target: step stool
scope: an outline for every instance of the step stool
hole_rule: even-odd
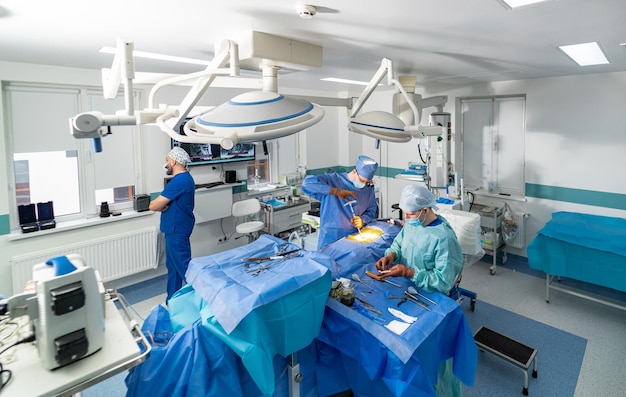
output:
[[[533,378],[537,378],[537,349],[532,348],[482,325],[474,335],[474,339],[477,345],[480,349],[493,354],[519,367],[524,372],[524,383],[523,394],[528,396],[528,369],[533,362],[533,370],[532,374]]]

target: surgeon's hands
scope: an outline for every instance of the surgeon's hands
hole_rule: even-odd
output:
[[[381,277],[385,278],[390,277],[406,277],[412,279],[414,275],[414,270],[404,265],[399,264],[390,268],[389,270],[379,273]]]
[[[339,189],[334,187],[331,187],[330,193],[337,196],[341,198],[345,201],[350,201],[349,196],[353,197],[354,199],[358,198],[358,195],[352,191]]]
[[[389,254],[381,258],[377,261],[375,265],[378,271],[380,276],[384,278],[391,277],[406,277],[412,279],[415,273],[413,269],[401,264],[393,265],[393,264],[396,259],[396,255],[394,252],[390,252]]]
[[[381,258],[377,261],[375,265],[378,271],[380,272],[385,271],[390,269],[393,264],[396,258],[395,253],[392,252],[387,255],[386,256]]]
[[[358,229],[359,229],[363,228],[364,224],[362,218],[359,216],[354,216],[351,220],[351,224]]]

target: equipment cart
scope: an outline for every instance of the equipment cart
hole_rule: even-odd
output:
[[[482,246],[486,253],[492,255],[493,261],[492,265],[490,268],[490,274],[495,275],[497,268],[497,255],[498,251],[502,251],[502,255],[501,260],[504,265],[507,260],[506,244],[501,236],[501,226],[503,217],[504,207],[499,207],[487,206],[476,204],[472,204],[470,211],[480,215],[480,223],[481,231],[486,235],[491,234],[493,237],[493,247],[491,250],[488,245],[483,242]]]

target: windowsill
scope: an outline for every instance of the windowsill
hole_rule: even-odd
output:
[[[55,228],[27,233],[23,233],[20,231],[12,231],[7,237],[7,241],[12,241],[25,239],[39,237],[61,232],[99,225],[151,215],[155,212],[149,211],[136,212],[131,210],[123,212],[118,216],[111,216],[104,218],[97,216],[90,218],[57,223]]]

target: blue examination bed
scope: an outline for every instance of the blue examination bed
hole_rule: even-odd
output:
[[[561,276],[614,289],[620,291],[626,291],[626,219],[568,212],[554,212],[550,220],[537,234],[527,247],[528,259],[530,268],[544,271],[547,275]]]
[[[424,294],[437,303],[428,311],[411,302],[397,306],[399,300],[388,300],[389,296],[402,295],[410,281],[395,279],[403,289],[366,277],[365,270],[375,270],[374,263],[391,243],[400,228],[381,221],[374,224],[384,232],[376,242],[365,244],[343,239],[329,245],[321,252],[302,251],[301,256],[284,262],[253,277],[244,271],[243,258],[270,256],[286,242],[270,236],[263,236],[248,245],[211,256],[193,259],[187,274],[188,285],[184,287],[170,300],[169,312],[156,308],[144,325],[153,334],[172,335],[168,345],[153,347],[153,352],[146,362],[132,370],[127,379],[129,395],[172,396],[196,395],[217,396],[289,396],[287,369],[291,353],[297,352],[297,361],[304,378],[299,388],[302,396],[323,396],[350,389],[357,395],[386,396],[435,396],[433,389],[441,363],[454,357],[454,374],[466,384],[473,385],[476,367],[477,349],[461,308],[455,301],[439,293]],[[355,283],[357,297],[380,309],[381,315],[371,312],[358,302],[351,308],[329,297],[331,280],[341,277],[350,278],[354,272],[368,285]],[[383,325],[396,320],[386,308],[396,308],[419,319],[400,335],[392,332]]]

